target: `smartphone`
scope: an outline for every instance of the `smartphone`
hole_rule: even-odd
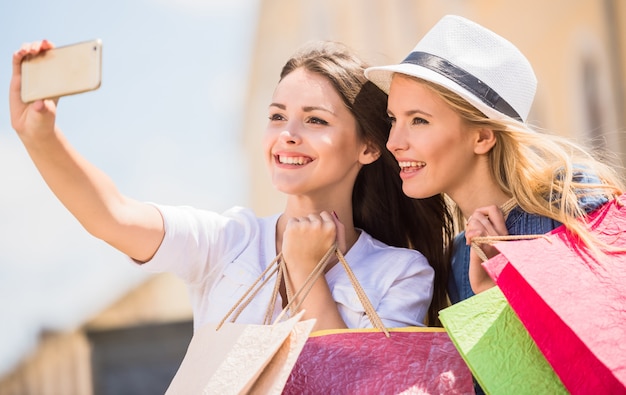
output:
[[[47,99],[76,94],[97,89],[101,86],[101,73],[102,45],[101,40],[95,39],[48,50],[36,56],[24,59],[21,65],[22,76],[21,97],[23,102],[30,102],[41,99]]]

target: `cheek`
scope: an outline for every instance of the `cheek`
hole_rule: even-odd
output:
[[[466,145],[461,137],[455,133],[447,133],[443,130],[439,130],[428,139],[424,139],[423,144],[424,150],[428,150],[429,154],[435,159],[443,157],[454,157],[465,150]]]
[[[346,160],[358,160],[358,156],[362,149],[363,143],[357,138],[356,133],[353,129],[349,129],[336,134],[336,138],[332,139],[328,138],[321,141],[324,145],[326,150],[335,154],[339,159]]]
[[[263,149],[263,153],[265,160],[265,162],[269,164],[271,160],[272,156],[271,152],[274,145],[276,141],[276,134],[270,129],[266,129],[261,141]]]
[[[436,161],[440,160],[442,157],[446,156],[449,151],[454,147],[454,143],[445,139],[437,138],[425,138],[413,142],[414,146],[422,153],[425,155],[425,158],[421,158],[427,162]]]

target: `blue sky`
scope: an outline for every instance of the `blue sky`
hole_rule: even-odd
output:
[[[40,331],[72,328],[121,296],[144,278],[121,254],[87,234],[53,196],[35,169],[10,125],[7,99],[12,54],[22,43],[45,38],[59,46],[95,38],[103,41],[103,80],[100,90],[60,99],[57,121],[72,144],[89,160],[107,173],[124,193],[137,199],[169,204],[185,204],[220,211],[235,204],[248,205],[246,163],[240,145],[243,120],[246,114],[244,97],[256,19],[257,0],[98,0],[86,2],[75,0],[32,0],[4,1],[0,6],[0,220],[0,314],[3,322],[0,339],[0,376],[8,370],[34,345]]]

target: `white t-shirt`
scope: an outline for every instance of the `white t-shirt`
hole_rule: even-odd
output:
[[[256,217],[251,210],[235,207],[221,214],[189,207],[177,207],[156,205],[163,217],[165,226],[165,236],[155,256],[149,261],[141,265],[142,269],[151,272],[173,272],[187,283],[194,314],[194,327],[198,328],[204,324],[219,322],[276,256],[275,240],[276,226],[279,215],[262,218]],[[432,298],[434,272],[423,255],[415,250],[391,247],[373,238],[362,230],[360,236],[345,257],[378,314],[386,327],[421,326]],[[372,327],[342,265],[337,263],[325,275],[328,284],[342,317],[349,328],[361,328]],[[273,282],[264,286],[235,322],[259,324],[263,322],[272,294]],[[274,319],[282,309],[282,302],[279,295],[274,311]]]

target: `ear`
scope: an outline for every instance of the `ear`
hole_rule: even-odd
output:
[[[494,130],[493,129],[485,128],[480,128],[475,131],[474,152],[479,155],[488,153],[495,145],[497,141]]]
[[[369,143],[364,144],[364,148],[359,157],[359,161],[361,164],[366,165],[374,162],[380,157],[381,153],[379,149],[371,143],[367,142]]]

